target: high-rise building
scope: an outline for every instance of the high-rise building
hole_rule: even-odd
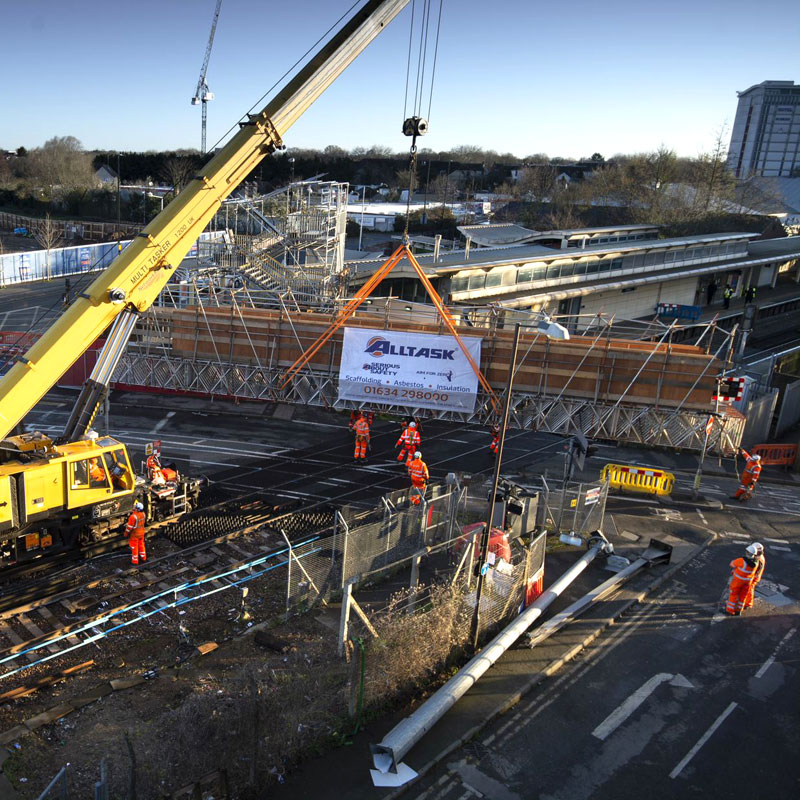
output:
[[[728,165],[738,178],[746,178],[754,175],[768,177],[800,177],[800,85],[795,85],[793,81],[765,81],[738,93],[739,101],[731,136],[728,158]]]

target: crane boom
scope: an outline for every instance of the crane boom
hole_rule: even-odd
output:
[[[282,137],[312,104],[407,4],[410,0],[369,0],[327,43],[291,81],[258,113],[247,116],[240,129],[174,200],[164,208],[95,281],[88,287],[0,381],[0,439],[4,438],[70,367],[123,311],[142,312],[151,305],[224,200],[261,160],[282,145]]]

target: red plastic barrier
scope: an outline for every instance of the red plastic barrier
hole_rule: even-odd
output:
[[[751,454],[761,456],[761,461],[762,465],[793,465],[797,459],[798,451],[798,444],[760,444],[752,447]]]

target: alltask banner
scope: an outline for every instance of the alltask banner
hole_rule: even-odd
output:
[[[338,399],[389,405],[396,405],[466,412],[474,411],[477,395],[478,379],[460,346],[453,337],[422,333],[397,332],[347,327],[345,331],[339,376]],[[480,364],[481,338],[461,337],[476,365]]]

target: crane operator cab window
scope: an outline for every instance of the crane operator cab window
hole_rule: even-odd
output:
[[[71,467],[72,471],[72,489],[92,489],[107,488],[108,484],[108,478],[101,454],[87,459],[83,459],[72,463]]]
[[[124,448],[121,447],[113,451],[104,453],[104,458],[106,467],[111,477],[111,481],[114,492],[131,490],[133,488],[135,481],[130,467],[128,463],[126,452]]]

